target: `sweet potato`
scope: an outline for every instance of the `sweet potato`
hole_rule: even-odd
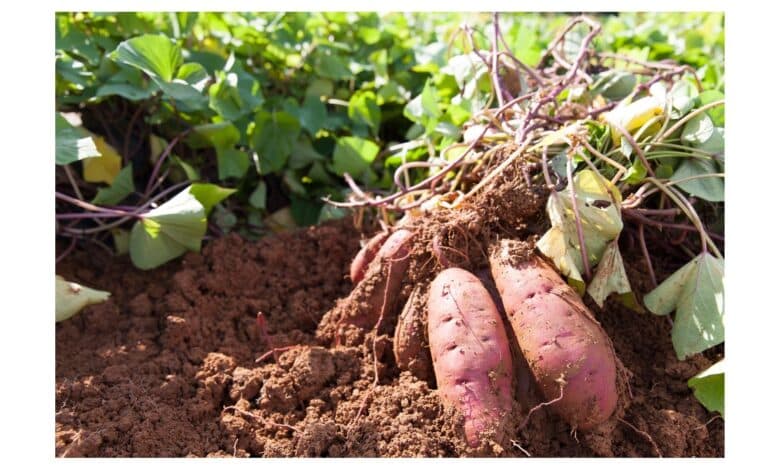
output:
[[[330,342],[335,345],[358,345],[362,340],[364,332],[373,329],[380,317],[388,317],[390,312],[394,311],[398,299],[402,281],[409,262],[409,244],[413,235],[409,230],[401,229],[390,235],[379,250],[376,256],[370,263],[363,278],[358,283],[347,298],[340,300],[335,307],[323,316],[317,331],[317,337],[324,342]]]
[[[350,267],[350,278],[355,285],[363,278],[370,263],[373,260],[384,243],[391,234],[387,231],[382,231],[370,238],[357,254],[353,260]]]
[[[479,447],[485,438],[500,442],[506,437],[505,429],[512,403],[512,388],[513,376],[508,339],[499,313],[488,292],[476,276],[460,268],[450,268],[440,272],[431,285],[428,298],[428,334],[436,379],[440,397],[446,405],[454,407],[463,415],[466,440],[471,447]]]
[[[521,350],[546,400],[553,401],[552,408],[574,428],[586,430],[608,420],[616,408],[618,396],[616,370],[616,359],[611,342],[603,329],[575,292],[561,278],[557,272],[536,256],[520,248],[519,242],[503,240],[491,250],[490,261],[492,274]]]
[[[433,378],[432,360],[427,344],[425,321],[427,313],[427,297],[422,289],[418,285],[412,292],[410,296],[398,318],[394,338],[394,356],[399,369],[409,371],[416,377],[424,381],[428,381]]]

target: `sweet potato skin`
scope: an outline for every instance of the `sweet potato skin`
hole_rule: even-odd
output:
[[[535,255],[521,259],[512,255],[514,242],[504,239],[490,254],[491,271],[519,345],[546,400],[557,400],[550,406],[575,429],[590,429],[608,420],[615,410],[618,400],[616,358],[608,336],[572,288],[562,280],[556,271]]]
[[[401,229],[389,236],[369,265],[364,276],[353,289],[349,296],[338,301],[335,307],[324,315],[317,330],[317,337],[325,343],[329,342],[333,345],[342,345],[355,346],[362,341],[364,333],[374,328],[379,319],[388,317],[394,311],[409,262],[409,246],[414,234],[410,230]]]
[[[427,329],[425,323],[427,315],[427,295],[418,285],[412,292],[398,318],[394,336],[394,356],[399,369],[411,372],[414,376],[424,381],[431,381],[433,377],[432,359],[427,344]]]
[[[512,405],[512,390],[513,374],[508,340],[500,315],[488,292],[476,276],[460,268],[450,268],[440,272],[431,285],[428,298],[428,334],[435,375],[440,396],[443,402],[458,409],[464,417],[464,429],[467,442],[472,447],[479,447],[485,437],[500,442],[506,437],[505,427]]]
[[[362,280],[371,262],[376,256],[383,244],[391,234],[387,231],[382,231],[370,238],[357,254],[350,265],[350,278],[354,285],[355,284]]]

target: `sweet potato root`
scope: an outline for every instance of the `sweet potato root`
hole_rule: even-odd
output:
[[[418,285],[413,291],[399,316],[394,335],[394,356],[399,369],[409,371],[416,377],[427,382],[433,378],[432,359],[428,347],[426,335],[425,318],[427,314],[426,296],[423,290]]]
[[[390,236],[390,232],[384,231],[378,233],[368,240],[361,250],[357,254],[353,260],[350,267],[350,278],[355,285],[361,280],[362,280],[369,265],[375,257],[385,241]]]
[[[380,318],[388,317],[389,312],[394,311],[403,279],[409,262],[409,244],[413,235],[409,230],[401,229],[389,236],[369,265],[365,275],[346,298],[339,301],[322,319],[317,331],[317,337],[324,342],[329,342],[335,345],[356,345],[361,342],[365,332],[373,329]]]
[[[522,254],[517,241],[503,240],[491,250],[490,261],[493,277],[520,347],[546,400],[551,401],[553,409],[574,428],[586,430],[608,420],[615,410],[618,397],[616,370],[616,358],[609,338],[579,297],[560,277],[557,272],[533,254]]]
[[[460,268],[450,268],[440,272],[431,285],[428,298],[428,335],[438,389],[444,403],[459,410],[464,418],[464,429],[467,443],[475,449],[488,440],[500,442],[506,437],[505,427],[512,404],[512,394],[511,385],[513,381],[511,358],[507,336],[500,315],[488,292],[477,277]]]

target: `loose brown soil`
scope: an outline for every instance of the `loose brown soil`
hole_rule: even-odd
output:
[[[372,334],[355,343],[334,347],[316,336],[322,317],[352,290],[348,264],[359,249],[360,236],[347,220],[249,242],[232,235],[208,244],[200,255],[192,253],[151,272],[138,271],[125,259],[77,251],[57,266],[57,275],[113,293],[106,303],[90,307],[56,327],[56,456],[334,456],[468,456],[457,416],[442,407],[433,385],[397,368],[394,360],[392,321],[376,337]],[[668,318],[636,313],[610,301],[603,311],[588,303],[611,338],[617,355],[628,371],[630,400],[621,420],[598,432],[575,432],[545,408],[533,413],[524,428],[517,430],[510,446],[489,448],[488,455],[513,457],[534,456],[683,456],[716,457],[724,454],[724,422],[702,408],[686,384],[687,379],[712,364],[723,349],[680,362],[673,353]],[[541,231],[540,196],[537,203],[520,202],[523,220],[476,218],[480,224],[440,222],[440,242],[466,255],[461,262],[456,252],[446,252],[449,262],[477,271],[487,265],[476,240],[502,229],[505,235],[531,237]],[[417,283],[429,280],[436,262],[418,252],[410,264],[407,279]],[[649,288],[641,258],[627,254],[626,263],[633,285],[646,293]],[[503,211],[513,200],[487,197],[479,203]],[[263,337],[256,320],[258,311],[265,315],[269,337]],[[419,235],[420,243],[429,243],[435,232]],[[278,350],[259,363],[255,360],[273,348]],[[412,285],[405,283],[403,296],[408,296]]]

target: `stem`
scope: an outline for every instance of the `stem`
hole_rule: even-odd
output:
[[[631,134],[624,128],[615,123],[611,126],[619,131],[622,135],[629,143],[646,168],[648,173],[653,177],[655,177],[655,174],[643,151],[641,149]]]
[[[71,185],[76,195],[80,200],[85,200],[82,194],[68,165],[64,165],[62,166]]]
[[[583,264],[586,284],[591,278],[591,273],[587,249],[585,245],[584,232],[577,204],[576,191],[576,187],[573,180],[573,167],[571,154],[567,154],[567,178],[572,189],[571,192],[571,203],[575,218],[575,224],[577,229],[578,239],[580,246],[580,251]]]
[[[337,207],[351,207],[374,206],[379,206],[394,201],[398,198],[412,191],[422,189],[446,176],[447,173],[458,165],[481,140],[488,128],[487,125],[479,135],[469,146],[463,154],[451,162],[439,172],[410,187],[385,197],[372,200],[359,201],[346,203],[342,202],[333,201],[327,197],[323,198],[323,201]]]
[[[663,134],[654,142],[650,142],[649,145],[653,145],[657,142],[661,142],[667,138],[683,125],[693,118],[706,111],[713,108],[724,104],[726,100],[719,100],[707,104],[691,112],[682,118],[678,121]]]
[[[105,214],[113,214],[118,216],[129,215],[132,213],[124,211],[113,209],[105,209],[87,202],[80,200],[59,192],[55,192],[55,197],[87,210]]]
[[[147,198],[151,193],[160,183],[155,181],[160,170],[163,162],[172,151],[173,147],[178,143],[180,139],[187,135],[192,129],[187,129],[176,136],[169,144],[157,160],[154,167],[151,175],[148,181],[146,189],[144,193],[144,197]]]
[[[651,258],[650,257],[647,248],[644,235],[644,224],[639,224],[639,239],[641,250],[645,259],[652,284],[653,288],[657,287],[657,280],[654,271]]]
[[[498,57],[498,38],[499,32],[498,17],[498,13],[494,11],[493,16],[492,54],[492,69],[491,74],[494,84],[495,94],[500,108],[504,106],[504,91],[502,85],[501,78],[499,74]]]

